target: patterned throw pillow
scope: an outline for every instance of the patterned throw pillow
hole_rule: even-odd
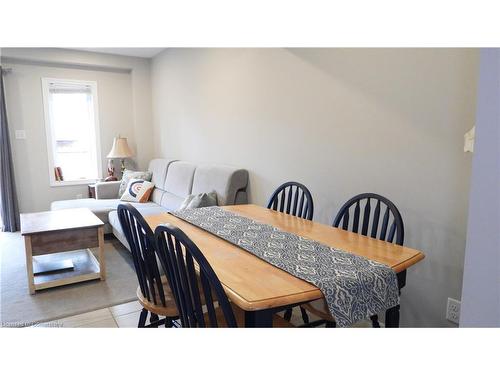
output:
[[[121,198],[122,201],[135,202],[143,203],[147,202],[152,191],[154,187],[154,183],[140,179],[130,179],[127,187],[124,193]]]
[[[136,171],[128,170],[126,169],[123,174],[122,176],[121,183],[119,188],[118,197],[119,198],[122,196],[127,188],[130,179],[141,179],[147,181],[151,181],[152,176],[152,172],[142,171]]]
[[[192,194],[187,196],[185,200],[181,204],[179,210],[195,208],[199,208],[213,206],[217,206],[217,195],[215,191],[208,193]]]

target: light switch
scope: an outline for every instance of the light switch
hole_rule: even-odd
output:
[[[475,130],[475,125],[472,129],[467,132],[464,136],[464,152],[471,152],[471,154],[474,150]]]
[[[16,130],[15,133],[15,138],[18,139],[26,139],[26,134],[25,130]]]

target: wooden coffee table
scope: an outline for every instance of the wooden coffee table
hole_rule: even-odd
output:
[[[84,281],[95,279],[105,280],[106,274],[105,270],[103,222],[87,208],[79,208],[33,213],[21,214],[21,233],[25,239],[26,260],[29,292],[33,294],[38,290]],[[97,248],[99,261],[95,257],[91,251],[92,248]]]

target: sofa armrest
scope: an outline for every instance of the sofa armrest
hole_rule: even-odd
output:
[[[119,189],[121,182],[122,181],[111,181],[109,182],[97,182],[95,185],[95,191],[96,199],[115,199],[119,198],[118,195]]]

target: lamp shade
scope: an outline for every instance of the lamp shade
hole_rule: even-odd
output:
[[[114,158],[125,158],[132,157],[133,153],[129,146],[128,147],[127,138],[117,137],[115,137],[113,143],[112,149],[111,150],[107,156],[107,158],[111,159]]]

